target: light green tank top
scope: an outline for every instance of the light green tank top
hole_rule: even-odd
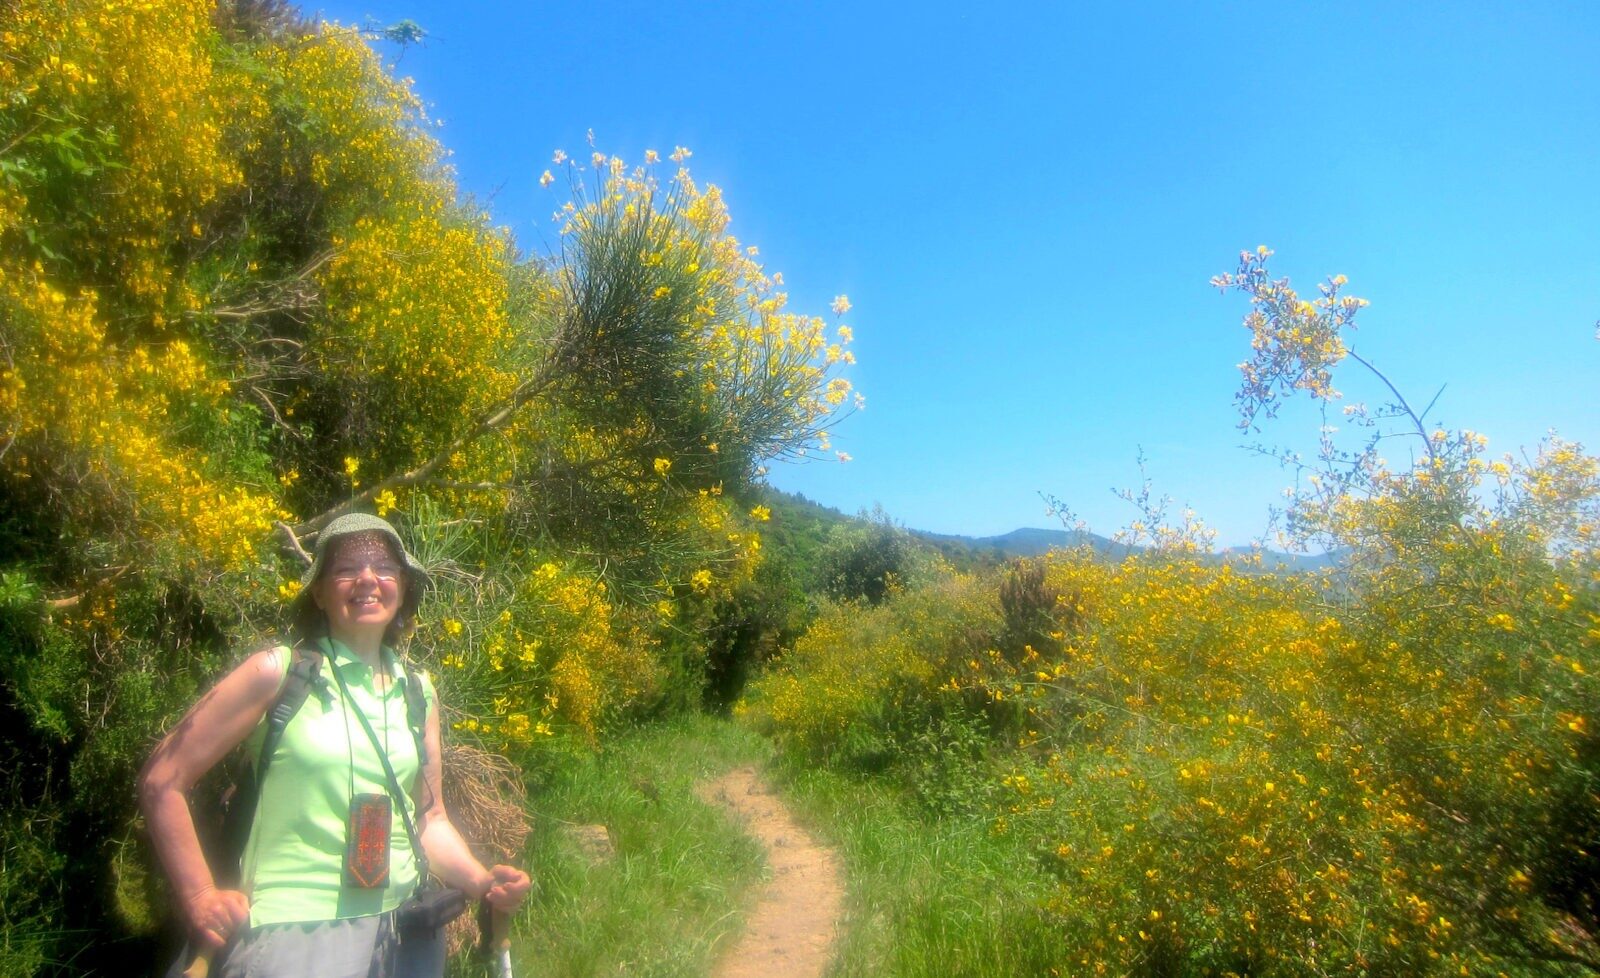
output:
[[[407,722],[404,670],[390,649],[384,649],[384,663],[394,679],[385,695],[377,693],[371,669],[340,643],[324,638],[319,643],[325,654],[318,683],[286,727],[267,774],[243,859],[243,887],[251,899],[250,926],[364,916],[390,911],[412,892],[417,880],[416,860],[397,805],[393,810],[388,886],[379,890],[342,887],[347,814],[352,793],[388,793],[386,776],[373,745],[354,713],[348,713],[330,671],[337,668],[351,695],[349,710],[363,710],[380,744],[387,740],[387,755],[403,791],[411,792],[419,769],[416,746]],[[265,733],[264,721],[246,742],[247,757],[257,758]],[[417,672],[429,710],[435,709],[435,690],[426,675]],[[287,649],[279,649],[285,676],[291,659]],[[415,808],[408,794],[408,811]]]

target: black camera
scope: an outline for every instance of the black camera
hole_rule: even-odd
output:
[[[410,937],[424,936],[431,937],[442,927],[463,913],[467,904],[467,895],[458,889],[434,886],[430,887],[419,887],[418,891],[401,903],[395,910],[395,926],[403,941]]]

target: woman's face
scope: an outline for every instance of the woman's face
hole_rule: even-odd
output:
[[[397,615],[404,597],[405,582],[404,569],[384,536],[373,533],[346,536],[337,542],[319,579],[313,586],[313,598],[326,615],[330,635],[348,645],[351,639],[375,636],[380,637]]]

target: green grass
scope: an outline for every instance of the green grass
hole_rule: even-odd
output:
[[[692,717],[644,727],[617,738],[600,755],[576,760],[532,799],[535,827],[527,859],[537,889],[514,927],[513,957],[519,978],[576,978],[601,975],[670,976],[706,975],[716,954],[736,936],[749,887],[761,878],[765,864],[759,847],[720,814],[698,801],[691,791],[696,780],[714,777],[737,765],[763,762],[771,753],[761,739],[726,722]],[[617,851],[611,859],[592,865],[572,836],[572,825],[605,824]]]
[[[738,936],[752,891],[765,870],[760,848],[722,815],[695,798],[692,785],[742,764],[770,764],[773,752],[766,740],[728,721],[695,716],[640,728],[613,741],[601,754],[572,761],[533,801],[536,828],[527,859],[537,888],[516,924],[513,955],[518,978],[577,978],[581,976],[703,976]],[[1040,910],[1057,883],[1041,869],[1018,835],[996,836],[987,818],[931,818],[902,792],[870,779],[778,765],[768,771],[796,816],[824,843],[838,847],[847,875],[845,916],[831,978],[893,978],[1073,974],[1060,933]],[[574,825],[606,824],[617,851],[612,860],[592,865],[570,833]],[[483,975],[480,967],[458,965],[453,973]]]
[[[1073,973],[1061,935],[1039,909],[1054,890],[1055,881],[1038,867],[1018,836],[995,836],[987,818],[931,819],[902,794],[879,782],[812,769],[783,772],[778,779],[795,813],[823,839],[839,848],[847,873],[847,895],[841,942],[828,978],[951,978],[955,976],[1028,976]]]

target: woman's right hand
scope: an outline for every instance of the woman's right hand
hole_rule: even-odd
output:
[[[248,921],[249,903],[245,893],[235,890],[221,890],[210,887],[188,898],[184,907],[189,933],[197,947],[222,948],[233,933]]]

